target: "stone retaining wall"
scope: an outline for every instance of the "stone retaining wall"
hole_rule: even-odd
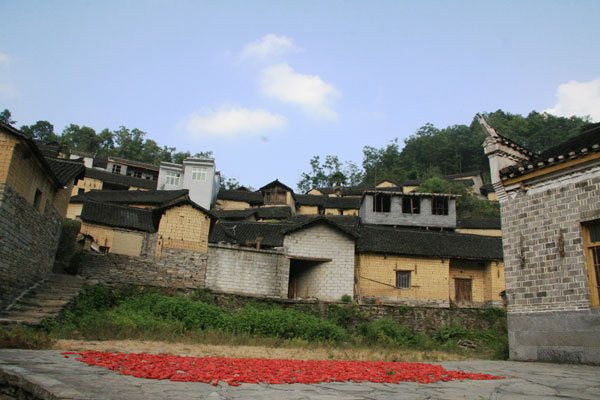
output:
[[[14,298],[37,282],[43,279],[51,272],[61,230],[61,218],[49,202],[43,214],[9,186],[4,183],[0,183],[0,310],[11,303]]]

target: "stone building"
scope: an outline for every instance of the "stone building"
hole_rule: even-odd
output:
[[[480,116],[480,121],[487,135],[484,145],[492,173],[492,183],[500,201],[506,272],[506,286],[510,355],[512,360],[528,360],[593,363],[600,364],[600,348],[597,341],[600,336],[600,264],[600,134],[600,124],[588,126],[581,134],[539,154],[533,153],[497,132]]]
[[[82,163],[49,159],[42,154],[33,140],[11,126],[0,123],[0,307],[7,305],[19,294],[35,283],[43,279],[51,272],[62,225],[62,219],[65,215],[70,194],[75,181],[83,176],[84,167]]]

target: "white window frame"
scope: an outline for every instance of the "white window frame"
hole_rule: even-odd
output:
[[[169,185],[175,186],[179,186],[181,173],[172,171],[166,171],[166,184]]]
[[[192,167],[192,180],[199,181],[206,181],[208,173],[208,171],[206,167]]]

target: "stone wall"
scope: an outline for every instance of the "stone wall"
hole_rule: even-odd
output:
[[[206,253],[176,249],[163,248],[161,257],[154,257],[157,235],[148,235],[144,240],[140,257],[112,254],[101,254],[93,252],[84,252],[80,265],[80,275],[90,280],[99,282],[128,284],[148,286],[166,287],[176,289],[193,289],[205,287],[208,258]]]
[[[503,237],[506,272],[510,358],[516,360],[530,360],[591,363],[600,364],[600,348],[597,341],[600,336],[600,309],[591,307],[589,282],[582,233],[582,223],[600,219],[600,167],[581,172],[577,171],[547,180],[527,185],[525,194],[520,188],[507,188],[508,200],[501,203]]]
[[[582,221],[600,218],[600,173],[595,177],[586,179],[582,175],[579,180],[546,190],[542,187],[529,189],[528,194],[519,193],[515,198],[501,204],[502,223],[508,307],[510,313],[529,312],[579,310],[590,308],[590,289],[588,283],[586,261],[582,237]]]
[[[297,300],[286,299],[258,298],[252,297],[253,303],[276,304],[286,308],[291,308],[314,315],[326,318],[330,315],[332,306],[347,307],[355,307],[364,317],[364,321],[386,318],[394,320],[415,332],[430,334],[445,326],[455,323],[473,329],[487,330],[491,328],[493,319],[487,318],[489,312],[483,309],[467,308],[449,308],[385,305],[372,305],[368,304],[352,305],[346,303]],[[231,312],[241,310],[245,307],[247,300],[251,297],[214,292],[209,295],[218,306],[226,307]]]
[[[206,287],[210,289],[223,292],[264,296],[287,297],[288,285],[289,261],[282,252],[271,250],[263,250],[220,244],[210,244],[208,254],[209,260],[206,277]]]
[[[344,295],[354,295],[354,255],[355,243],[354,239],[332,226],[321,224],[303,228],[303,229],[286,234],[284,240],[285,253],[290,259],[298,258],[301,262],[303,258],[324,259],[332,260],[314,265],[308,266],[300,277],[299,284],[297,291],[298,296],[307,297],[313,297],[323,300],[338,300]]]
[[[43,279],[51,272],[61,230],[61,219],[50,203],[45,209],[45,213],[41,213],[22,196],[5,183],[0,183],[0,308],[7,306],[14,298],[37,282]]]

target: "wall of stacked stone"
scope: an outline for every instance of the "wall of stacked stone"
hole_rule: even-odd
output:
[[[42,214],[13,189],[4,183],[0,183],[0,309],[5,307],[21,293],[37,282],[43,279],[51,272],[62,226],[62,220],[49,202],[44,213]]]
[[[590,309],[590,298],[581,222],[600,218],[600,176],[590,178],[561,185],[555,182],[552,188],[547,189],[531,187],[526,195],[520,191],[515,198],[501,204],[506,283],[509,313],[576,310]]]
[[[282,252],[273,250],[264,250],[221,244],[210,244],[208,253],[209,261],[206,276],[206,287],[210,289],[223,292],[264,296],[287,297],[289,273],[289,261]]]
[[[388,318],[408,327],[411,331],[430,334],[454,322],[466,327],[486,330],[491,328],[493,319],[488,318],[490,314],[485,309],[463,308],[418,307],[391,305],[352,305],[345,303],[265,298],[219,293],[214,292],[210,294],[215,304],[225,308],[229,311],[235,311],[242,310],[250,298],[253,303],[274,304],[279,305],[285,308],[291,308],[325,318],[329,317],[331,311],[329,307],[333,304],[342,307],[356,307],[364,317],[363,321],[367,321],[384,318]]]
[[[142,246],[142,256],[138,257],[113,254],[101,254],[93,252],[84,252],[81,260],[79,274],[89,280],[98,282],[128,284],[147,286],[166,287],[176,289],[193,289],[205,287],[208,254],[204,253],[177,249],[169,249],[163,248],[161,258],[154,257],[154,251],[156,244],[156,235],[148,235]]]

